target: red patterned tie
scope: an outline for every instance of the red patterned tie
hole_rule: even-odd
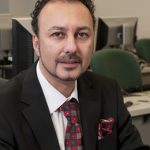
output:
[[[75,99],[71,99],[73,100],[67,101],[60,107],[60,111],[62,111],[66,117],[68,121],[66,130],[65,143],[65,150],[83,150],[82,143],[82,136],[80,123],[79,118],[79,114],[78,103]]]

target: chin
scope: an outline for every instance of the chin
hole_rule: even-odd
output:
[[[66,70],[62,69],[64,70],[58,70],[60,71],[56,73],[57,77],[59,77],[59,79],[66,81],[74,81],[78,79],[79,77],[84,71],[82,68],[80,68],[76,69],[68,70],[70,69]]]
[[[79,75],[75,76],[71,76],[63,77],[61,79],[65,81],[74,81],[78,79]]]
[[[75,81],[78,79],[76,78],[66,78],[64,79],[62,80],[64,81],[68,81],[66,82]]]
[[[78,79],[80,75],[80,73],[76,74],[75,73],[73,74],[66,74],[68,75],[63,74],[62,77],[60,74],[59,78],[62,80],[67,81],[74,81]]]

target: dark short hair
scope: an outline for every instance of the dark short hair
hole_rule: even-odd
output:
[[[34,33],[37,35],[39,34],[38,21],[38,17],[41,11],[46,4],[50,1],[55,1],[53,0],[37,0],[36,4],[35,2],[35,7],[32,13],[31,14],[32,22],[31,20],[31,25]],[[67,0],[65,0],[69,2],[70,1],[70,2],[73,1],[71,2],[75,1],[79,1],[85,5],[87,7],[91,14],[93,21],[93,25],[95,25],[95,18],[94,14],[95,8],[94,4],[92,0]]]

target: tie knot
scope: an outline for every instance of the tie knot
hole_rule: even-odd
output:
[[[63,112],[69,122],[70,121],[72,123],[77,123],[79,119],[78,118],[79,114],[78,116],[79,111],[78,108],[78,102],[74,99],[69,100],[71,101],[67,101],[58,109]]]

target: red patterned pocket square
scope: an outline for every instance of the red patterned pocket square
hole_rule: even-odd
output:
[[[98,140],[105,138],[107,136],[109,136],[112,132],[113,127],[114,123],[114,118],[111,117],[107,119],[101,119],[99,123],[98,124]]]

